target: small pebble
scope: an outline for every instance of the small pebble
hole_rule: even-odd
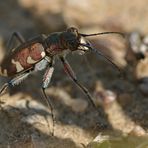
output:
[[[138,136],[144,136],[146,134],[145,130],[140,126],[139,125],[135,126],[130,132],[129,135]]]
[[[104,91],[106,90],[101,90],[103,91],[99,91],[95,92],[94,97],[95,95],[95,100],[94,100],[97,106],[102,105],[108,105],[114,101],[116,100],[117,96],[115,93],[109,90]]]

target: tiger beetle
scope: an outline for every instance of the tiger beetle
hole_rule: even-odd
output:
[[[83,92],[87,97],[93,107],[96,107],[93,101],[92,97],[87,89],[78,81],[76,76],[74,72],[65,57],[69,52],[78,51],[82,51],[83,53],[90,52],[88,51],[93,52],[104,57],[114,66],[120,71],[120,70],[111,60],[96,49],[85,39],[85,37],[101,35],[106,34],[113,34],[111,33],[118,34],[124,36],[124,34],[119,32],[106,32],[90,34],[85,34],[79,33],[77,28],[71,27],[66,30],[67,31],[53,33],[47,36],[45,35],[40,35],[30,40],[26,41],[20,33],[16,32],[13,33],[8,43],[9,46],[11,44],[14,37],[20,42],[20,44],[17,48],[11,49],[9,49],[9,51],[6,55],[2,61],[0,68],[0,75],[3,76],[9,77],[12,79],[3,85],[0,91],[0,95],[6,88],[14,86],[17,85],[27,78],[31,73],[39,71],[46,69],[45,73],[43,77],[42,88],[43,95],[48,105],[48,106],[51,110],[51,115],[53,123],[52,122],[53,129],[51,133],[53,136],[54,134],[54,122],[55,118],[53,112],[53,106],[51,102],[47,97],[45,90],[48,86],[50,82],[54,69],[54,63],[55,57],[58,57],[62,63],[65,71],[66,73],[72,80]]]

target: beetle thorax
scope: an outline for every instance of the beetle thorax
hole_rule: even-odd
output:
[[[45,41],[46,45],[46,49],[44,50],[46,50],[46,54],[51,57],[59,54],[62,52],[63,52],[64,49],[62,45],[61,44],[60,37],[60,33],[56,32],[58,33],[54,33],[47,37],[47,39]]]

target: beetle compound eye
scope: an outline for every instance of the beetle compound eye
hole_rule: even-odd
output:
[[[71,27],[67,29],[67,32],[72,34],[77,38],[79,38],[80,35],[79,35],[78,31],[79,30],[74,27]]]
[[[78,34],[78,29],[74,27],[71,27],[67,29],[67,32],[73,32]]]

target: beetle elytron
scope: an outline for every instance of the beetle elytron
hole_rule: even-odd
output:
[[[11,49],[7,54],[3,60],[0,67],[0,75],[2,76],[6,76],[11,78],[12,79],[3,85],[1,91],[0,89],[0,94],[8,87],[15,86],[13,85],[18,85],[23,80],[28,77],[28,75],[35,71],[39,71],[45,69],[46,69],[46,71],[43,77],[42,91],[47,102],[49,107],[51,108],[51,112],[53,121],[53,127],[52,136],[54,132],[54,120],[53,107],[51,103],[47,98],[45,91],[45,90],[48,86],[54,70],[54,65],[53,65],[55,57],[59,57],[64,66],[64,70],[75,83],[77,85],[81,88],[81,89],[87,96],[92,105],[95,107],[95,104],[94,104],[91,96],[87,89],[78,81],[72,69],[65,58],[65,56],[68,52],[72,52],[77,50],[85,52],[91,51],[103,56],[117,68],[118,68],[116,65],[105,56],[95,49],[92,46],[85,38],[85,37],[90,36],[113,33],[123,35],[122,33],[118,32],[107,32],[92,34],[85,34],[79,33],[77,29],[73,27],[69,27],[66,31],[53,33],[48,36],[44,35],[41,35],[34,38],[32,40],[26,41],[24,39],[19,33],[15,32],[12,36],[9,42],[10,45],[14,36],[15,37],[17,38],[21,44],[21,45],[14,49]]]

